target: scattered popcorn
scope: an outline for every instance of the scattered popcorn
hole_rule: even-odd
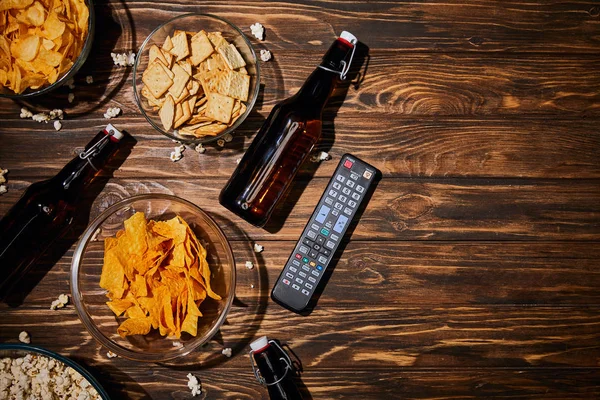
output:
[[[29,333],[25,331],[21,331],[19,335],[19,341],[23,343],[29,344],[31,343],[31,339]]]
[[[5,185],[0,185],[0,195],[1,195],[7,192],[7,189]]]
[[[176,162],[180,160],[183,156],[183,153],[185,149],[185,146],[183,145],[179,145],[181,146],[175,147],[173,152],[171,152],[170,157],[171,161]]]
[[[229,358],[232,356],[232,349],[230,348],[225,348],[222,350],[222,354]]]
[[[66,83],[66,84],[71,90],[75,88],[74,79],[73,78],[69,79]]]
[[[183,344],[179,341],[174,341],[173,340],[172,345],[175,347],[179,348],[183,347]]]
[[[56,120],[55,122],[54,120],[54,128],[57,132],[58,131],[62,128],[62,125],[60,121]]]
[[[5,175],[9,172],[7,171],[9,170],[0,168],[0,184],[5,183],[6,181]]]
[[[101,400],[100,396],[87,380],[80,374],[72,368],[54,359],[36,354],[27,354],[26,356],[17,358],[7,357],[0,359],[0,399],[66,399],[89,400]]]
[[[58,299],[53,301],[50,307],[50,310],[54,310],[65,307],[69,302],[69,296],[65,294],[60,294],[58,298]]]
[[[255,243],[254,246],[254,251],[255,253],[259,253],[263,251],[264,250],[264,246],[263,246],[259,244]]]
[[[48,115],[44,113],[39,113],[32,116],[32,119],[37,122],[43,122],[47,123],[50,119],[49,115]]]
[[[201,154],[205,153],[206,149],[206,147],[205,149],[201,143],[199,144],[195,147],[195,151]]]
[[[24,119],[25,118],[31,118],[33,117],[33,113],[28,109],[26,107],[22,107],[21,109],[20,118]]]
[[[233,136],[229,133],[227,133],[227,134],[223,136],[223,140],[226,142],[231,142],[233,138]]]
[[[93,82],[93,77],[91,75],[87,75],[85,79],[86,79],[86,83],[88,84],[92,84]]]
[[[135,53],[131,52],[125,53],[111,53],[111,56],[113,60],[114,65],[121,66],[133,66],[135,62]]]
[[[250,270],[254,268],[254,264],[250,261],[246,261],[245,265],[246,267],[246,268],[250,269]]]
[[[74,101],[74,95],[73,93],[69,93],[68,96],[68,102],[71,103]]]
[[[191,391],[192,396],[194,396],[198,395],[202,393],[202,388],[201,384],[195,376],[190,373],[187,374],[188,382],[188,387]]]
[[[241,158],[237,158],[236,160],[236,164],[239,164],[241,162]]]
[[[265,30],[262,24],[261,24],[257,22],[250,26],[250,28],[253,36],[255,37],[259,40],[264,40],[264,34]]]
[[[119,356],[115,353],[111,351],[108,351],[106,354],[107,358],[115,358]]]
[[[224,147],[225,143],[226,142],[222,139],[218,139],[220,140],[217,140],[217,145],[221,147]]]
[[[272,56],[271,52],[268,50],[263,49],[261,50],[260,51],[260,59],[264,62],[268,62],[270,59],[271,61]]]
[[[97,239],[99,235],[101,232],[101,228],[98,228],[94,233],[90,239],[90,241],[94,242],[98,240],[99,239]]]
[[[321,152],[318,153],[311,156],[311,162],[315,162],[326,161],[331,159],[331,156],[326,152],[321,151]]]
[[[55,109],[51,111],[50,111],[49,115],[50,119],[54,120],[58,119],[63,120],[64,118],[64,114],[63,110],[59,109]]]
[[[106,119],[109,119],[117,117],[120,114],[121,110],[119,107],[109,107],[104,115],[105,120]]]

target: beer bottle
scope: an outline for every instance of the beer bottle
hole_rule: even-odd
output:
[[[100,170],[116,153],[124,134],[109,124],[92,139],[81,153],[71,161],[53,178],[30,185],[21,198],[4,216],[0,221],[0,299],[4,298],[10,289],[27,271],[54,241],[66,233],[76,215],[78,201],[85,190],[100,174]]]
[[[344,31],[341,35],[331,46],[318,66],[295,95],[281,102],[275,106],[262,126],[231,177],[220,193],[219,200],[222,205],[256,226],[264,226],[278,202],[285,194],[301,165],[305,160],[321,136],[322,112],[336,85],[346,77],[354,55],[357,39],[351,33]]]

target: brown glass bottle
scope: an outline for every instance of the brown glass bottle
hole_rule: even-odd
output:
[[[0,299],[4,298],[9,290],[50,246],[57,239],[64,235],[69,228],[77,211],[78,201],[88,185],[100,174],[100,170],[116,153],[123,134],[109,124],[105,129],[97,134],[88,144],[83,152],[72,160],[53,178],[30,185],[21,198],[0,221]]]
[[[220,193],[219,201],[223,206],[256,226],[264,226],[280,199],[284,196],[301,165],[305,160],[321,136],[322,115],[323,109],[340,79],[347,71],[356,42],[356,38],[348,32],[343,32],[340,38],[335,41],[325,55],[319,67],[312,73],[298,92],[293,96],[281,102],[275,106],[259,131],[231,177]]]

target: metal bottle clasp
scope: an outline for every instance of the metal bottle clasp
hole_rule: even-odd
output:
[[[289,372],[293,370],[292,362],[287,353],[280,347],[278,343],[273,340],[269,340],[268,343],[273,345],[278,348],[282,355],[279,359],[279,361],[283,361],[286,365],[285,367],[285,371],[282,377],[275,381],[268,384],[261,375],[259,370],[256,365],[253,357],[254,351],[250,350],[249,354],[252,367],[256,379],[262,386],[271,386],[276,384],[282,381],[286,377]]]
[[[339,71],[320,65],[317,67],[324,70],[335,73],[339,75],[341,80],[345,80],[348,73],[352,64],[355,53],[357,41],[358,40],[352,39],[351,43],[352,43],[353,47],[349,62],[342,60],[340,63],[342,67],[342,71]]]
[[[113,136],[114,132],[110,129],[104,137],[88,149],[83,151],[79,153],[79,158],[86,160],[95,171],[99,170],[91,163],[90,157],[94,156],[104,148],[110,139],[110,136]]]

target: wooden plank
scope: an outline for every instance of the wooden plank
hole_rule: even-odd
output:
[[[259,20],[266,28],[266,41],[261,43],[275,50],[293,51],[312,47],[316,53],[323,53],[331,41],[343,30],[349,30],[372,48],[392,48],[407,51],[448,52],[456,51],[489,52],[505,51],[512,52],[561,52],[596,53],[598,48],[598,5],[593,1],[546,1],[534,0],[501,2],[474,1],[467,3],[458,1],[404,2],[383,1],[363,3],[339,1],[311,1],[301,5],[296,2],[217,2],[203,2],[202,12],[213,13],[232,21],[249,35],[249,26]],[[99,19],[110,13],[121,15],[123,28],[128,28],[128,17],[135,20],[135,40],[139,43],[159,24],[173,17],[194,10],[184,1],[169,1],[162,3],[160,8],[152,7],[143,1],[125,5],[114,1],[104,9],[99,8]]]
[[[430,368],[486,368],[569,367],[598,368],[597,361],[600,356],[600,316],[598,307],[528,307],[516,306],[442,307],[402,307],[387,304],[373,305],[365,304],[348,307],[329,306],[316,309],[309,317],[298,316],[270,302],[264,305],[261,301],[247,301],[242,304],[234,305],[217,339],[210,342],[201,352],[193,353],[177,361],[178,366],[213,365],[216,358],[225,359],[220,353],[223,347],[231,347],[237,355],[246,353],[250,341],[257,335],[266,335],[287,342],[300,355],[306,368],[336,368],[340,365],[353,365],[357,363],[363,368],[390,368],[407,367]],[[22,329],[28,331],[34,344],[45,345],[71,355],[84,354],[94,358],[104,358],[105,354],[88,334],[72,307],[55,312],[45,312],[25,305],[13,310],[2,307],[3,320],[0,338],[3,342],[15,341]],[[248,360],[243,357],[233,357],[230,366],[246,367]]]
[[[300,177],[305,178],[313,174],[319,177],[330,177],[342,155],[349,152],[369,162],[376,163],[384,176],[404,177],[563,178],[600,178],[600,132],[597,120],[585,120],[575,123],[569,120],[559,120],[549,124],[545,121],[436,119],[428,120],[406,120],[399,116],[387,116],[377,113],[368,117],[345,114],[324,126],[323,137],[315,151],[328,151],[333,159],[320,165],[306,162],[300,172]],[[228,178],[253,137],[254,131],[249,128],[239,131],[234,140],[222,149],[215,145],[207,145],[207,153],[198,156],[191,147],[187,149],[182,160],[175,165],[168,160],[174,144],[161,135],[149,131],[139,116],[115,119],[116,126],[124,127],[137,138],[138,142],[132,152],[116,174],[119,178],[177,176],[182,178],[213,177]],[[105,120],[70,120],[65,122],[65,133],[48,132],[51,126],[39,125],[31,121],[15,123],[15,129],[2,132],[3,144],[0,148],[1,167],[10,169],[12,177],[48,177],[57,173],[74,155],[74,149],[85,145],[96,129],[100,129]],[[257,126],[261,122],[255,118],[248,122],[249,126]],[[21,145],[25,136],[35,147]],[[30,156],[35,149],[44,149],[34,157]],[[27,127],[36,129],[26,133]]]
[[[358,240],[534,240],[552,240],[581,241],[600,240],[600,194],[597,181],[573,180],[566,186],[563,181],[481,180],[460,180],[384,179],[379,184],[351,238]],[[191,201],[210,213],[217,221],[230,240],[259,240],[271,238],[271,232],[277,231],[277,238],[284,240],[297,240],[327,183],[328,179],[316,178],[309,182],[299,180],[273,216],[269,231],[251,226],[218,204],[218,195],[226,180],[179,180],[174,179],[154,180],[137,179],[127,180],[113,179],[97,198],[91,212],[91,218],[120,199],[143,193],[161,193],[174,194]],[[11,179],[9,192],[0,197],[0,215],[4,214],[31,182]]]

